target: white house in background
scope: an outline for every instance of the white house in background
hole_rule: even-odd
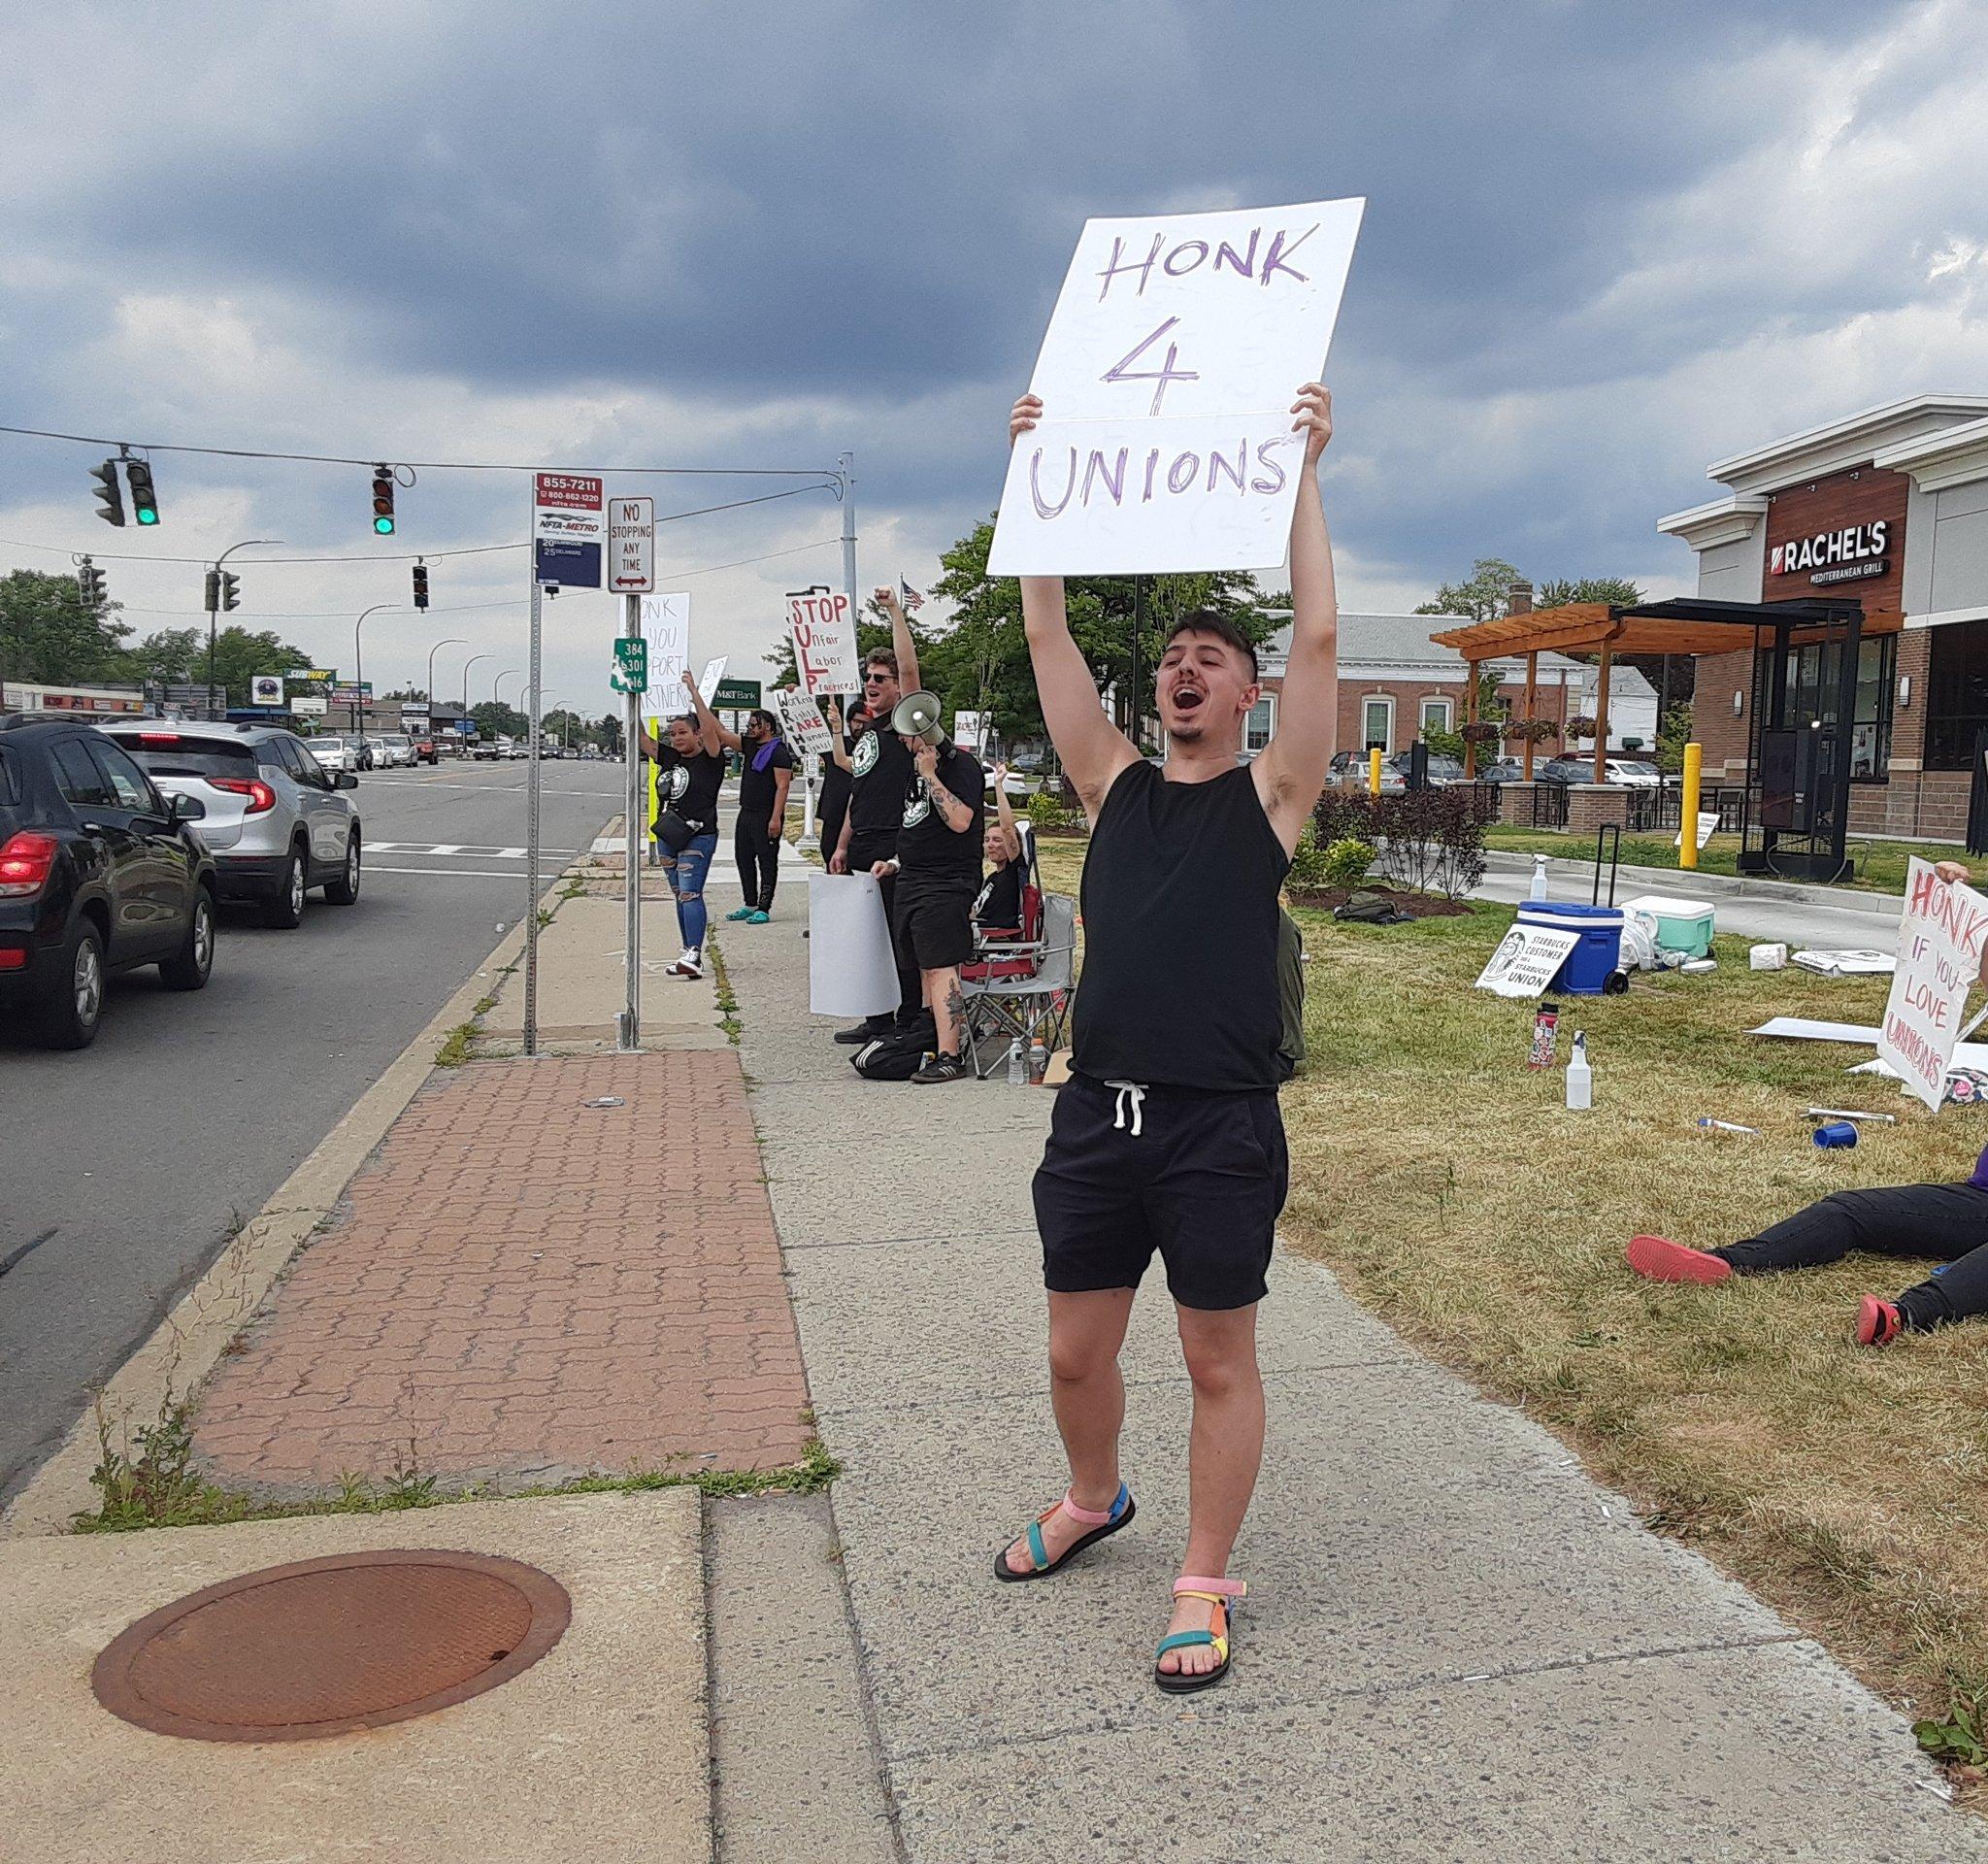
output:
[[[1628,739],[1637,739],[1644,751],[1654,749],[1658,727],[1658,698],[1654,686],[1633,667],[1617,662],[1610,669],[1608,711],[1608,749],[1621,749]],[[1576,716],[1596,716],[1599,701],[1599,667],[1575,664],[1579,696],[1574,708]]]

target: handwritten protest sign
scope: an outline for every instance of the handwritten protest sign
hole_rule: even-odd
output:
[[[855,617],[848,595],[817,588],[789,595],[789,626],[794,644],[798,671],[805,689],[812,698],[827,693],[847,694],[862,690],[857,668]]]
[[[1909,1090],[1937,1112],[1943,1099],[1947,1075],[1960,1038],[1964,1001],[1982,968],[1984,940],[1988,940],[1988,899],[1964,885],[1939,880],[1934,865],[1914,856],[1909,863],[1894,981],[1877,1040],[1877,1056],[1900,1074]]]
[[[641,630],[647,645],[647,682],[642,709],[645,721],[675,715],[688,710],[681,682],[688,661],[690,597],[686,592],[642,596],[640,604]]]
[[[1579,944],[1580,934],[1514,924],[1502,941],[1474,985],[1507,998],[1537,998],[1545,991],[1570,952]]]
[[[719,656],[707,663],[698,681],[698,691],[706,706],[712,706],[719,684],[723,679],[729,656]]]
[[[832,740],[829,728],[813,699],[800,690],[778,690],[774,695],[789,740],[804,751],[817,755],[829,755],[832,749]]]
[[[1299,386],[1321,374],[1365,203],[1352,199],[1289,207],[1085,222],[1029,385],[1044,404],[1044,419],[1012,449],[989,566],[993,575],[1112,574],[1276,566],[1284,560],[1304,448],[1289,412]]]

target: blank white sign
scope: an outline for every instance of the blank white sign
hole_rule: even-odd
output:
[[[997,575],[1072,575],[1274,567],[1284,560],[1303,454],[1289,410],[1299,388],[1322,372],[1365,203],[1349,199],[1287,207],[1086,222],[1057,301],[1029,388],[1044,402],[1044,419],[1012,450],[988,571]]]

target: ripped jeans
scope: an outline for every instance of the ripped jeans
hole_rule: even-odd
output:
[[[673,858],[665,849],[661,862],[676,901],[678,920],[686,951],[702,951],[709,917],[702,891],[718,844],[715,831],[697,835]]]

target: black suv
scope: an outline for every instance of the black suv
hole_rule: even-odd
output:
[[[208,982],[215,947],[216,882],[213,859],[186,825],[206,814],[198,798],[165,799],[136,763],[106,735],[79,722],[17,714],[0,717],[0,1006],[26,1012],[37,1034],[50,1048],[83,1048],[95,1037],[109,972],[155,963],[170,989],[200,990]]]

